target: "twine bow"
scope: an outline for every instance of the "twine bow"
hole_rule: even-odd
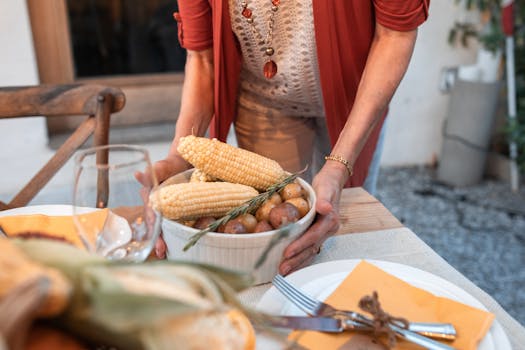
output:
[[[392,316],[382,309],[378,298],[378,294],[375,290],[371,296],[367,295],[361,298],[359,302],[359,307],[373,316],[373,333],[376,340],[380,335],[384,334],[388,337],[389,347],[394,347],[396,344],[396,334],[390,325],[394,324],[405,329],[408,329],[409,323],[405,318],[397,317]]]

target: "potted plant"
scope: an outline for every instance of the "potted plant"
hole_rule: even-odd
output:
[[[467,46],[470,39],[474,38],[478,40],[482,48],[490,52],[494,53],[501,50],[504,42],[504,36],[501,25],[501,0],[456,0],[456,3],[462,3],[465,9],[470,11],[475,10],[479,11],[480,15],[480,22],[460,21],[456,22],[449,32],[449,43],[453,44],[460,42],[463,46]]]

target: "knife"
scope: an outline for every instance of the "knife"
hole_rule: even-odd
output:
[[[340,333],[344,331],[342,320],[329,317],[319,317],[297,316],[275,316],[265,315],[261,319],[261,323],[266,326],[298,330],[310,330],[333,333]],[[370,330],[371,328],[363,325],[363,330],[365,329]]]
[[[260,320],[262,324],[273,327],[300,330],[311,330],[334,333],[340,333],[347,330],[364,331],[372,331],[371,327],[349,319],[342,319],[327,317],[288,316],[278,316],[264,315]],[[424,336],[396,326],[392,326],[393,330],[406,340],[423,346],[428,349],[437,350],[451,350],[455,348],[449,346],[432,340]]]
[[[273,327],[280,328],[284,328],[300,330],[312,330],[333,333],[340,333],[346,330],[365,331],[371,331],[372,327],[350,319],[335,318],[329,317],[290,316],[280,316],[264,315],[261,319],[263,324]],[[408,330],[420,334],[424,336],[431,337],[443,340],[453,340],[457,337],[455,331],[453,330],[448,334],[443,332],[443,327],[441,324],[437,324],[440,333],[433,333],[428,331],[428,326],[431,324],[425,323],[425,330],[422,331],[417,328],[417,324],[411,325]]]

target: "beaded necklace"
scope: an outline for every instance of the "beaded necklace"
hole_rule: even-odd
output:
[[[265,47],[264,54],[268,57],[268,61],[263,65],[263,73],[266,78],[269,79],[273,78],[277,72],[277,64],[272,59],[273,54],[274,56],[275,51],[272,45],[274,22],[275,15],[279,8],[280,0],[271,0],[271,12],[268,21],[268,30],[265,37],[258,31],[254,23],[252,10],[248,6],[247,1],[243,0],[241,3],[241,14],[251,26],[253,32],[258,41],[258,44]]]

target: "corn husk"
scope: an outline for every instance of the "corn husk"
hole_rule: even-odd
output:
[[[36,239],[14,240],[15,244],[36,262],[60,270],[73,284],[73,296],[65,312],[56,319],[57,323],[77,336],[88,339],[96,345],[112,346],[125,349],[164,349],[163,343],[157,344],[151,334],[169,334],[173,319],[194,313],[213,312],[220,312],[232,306],[241,307],[237,300],[235,293],[251,285],[253,280],[250,275],[226,270],[211,266],[169,261],[156,261],[139,264],[108,261],[60,242]]]
[[[45,297],[40,304],[35,307],[34,314],[38,317],[53,317],[63,312],[69,302],[72,288],[68,279],[55,269],[44,266],[35,262],[22,251],[12,244],[10,239],[0,237],[0,298],[0,302],[18,286],[30,280],[44,278],[47,282],[47,289],[44,294]]]

